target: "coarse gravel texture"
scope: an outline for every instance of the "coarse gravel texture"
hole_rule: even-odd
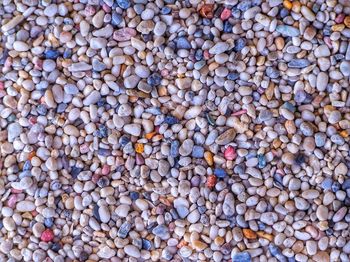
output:
[[[350,123],[350,0],[228,0],[224,1],[176,0],[0,0],[0,261],[31,261],[38,262],[89,261],[134,262],[149,261],[314,262],[350,262],[350,166],[349,145]]]

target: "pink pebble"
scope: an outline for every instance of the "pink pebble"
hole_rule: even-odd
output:
[[[246,113],[247,111],[248,110],[245,109],[232,113],[232,116],[238,116]]]
[[[17,200],[17,194],[13,194],[15,195],[11,195],[8,200],[8,203],[7,203],[10,208],[14,208],[16,204]]]
[[[136,30],[131,28],[122,28],[124,29],[120,29],[114,32],[113,37],[114,40],[119,41],[127,41],[129,40],[136,35]]]
[[[223,21],[228,19],[231,15],[231,13],[232,13],[230,9],[226,8],[222,11],[222,12],[220,17]]]
[[[338,24],[344,23],[343,22],[345,18],[345,14],[340,14],[335,18],[335,22]]]
[[[80,147],[80,151],[81,153],[85,153],[89,152],[89,148],[88,144],[84,143],[86,144],[82,144]]]
[[[4,65],[5,68],[7,68],[11,66],[12,64],[12,58],[10,57],[8,57],[5,62]]]
[[[97,182],[100,177],[100,175],[96,174],[95,173],[92,177],[92,182],[97,183]]]
[[[103,7],[103,10],[107,13],[111,12],[111,8],[106,4],[103,4],[102,9]]]
[[[169,75],[169,71],[167,69],[163,69],[162,71],[161,69],[161,76],[164,77],[168,76]]]
[[[332,42],[330,38],[331,37],[324,37],[324,40],[326,44],[329,48],[330,48],[334,47],[332,46]]]
[[[205,59],[209,59],[210,57],[209,51],[208,50],[204,50],[203,55]]]
[[[110,166],[105,164],[106,165],[103,165],[102,171],[102,175],[108,175],[110,171]]]
[[[224,156],[226,160],[234,160],[237,156],[236,152],[234,148],[235,147],[229,146],[225,149],[224,154]]]

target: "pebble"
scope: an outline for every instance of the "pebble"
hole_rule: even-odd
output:
[[[1,10],[0,87],[0,170],[5,175],[0,177],[1,219],[0,261],[181,261],[347,261],[350,253],[349,237],[346,230],[349,220],[349,129],[350,24],[349,5],[345,0],[309,1],[272,0],[185,1],[167,0],[154,3],[143,0],[95,0],[69,1],[5,0]]]

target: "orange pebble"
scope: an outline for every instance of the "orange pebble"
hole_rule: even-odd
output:
[[[28,158],[30,161],[35,155],[36,157],[36,152],[34,151],[33,151],[29,153]]]
[[[250,229],[245,229],[241,230],[243,231],[244,238],[245,237],[248,239],[255,239],[257,238],[257,234],[253,231]]]
[[[293,5],[290,1],[286,0],[284,0],[283,3],[283,5],[286,9],[291,10],[293,6]]]
[[[295,1],[291,4],[293,5],[292,7],[292,11],[296,13],[300,13],[301,9],[301,3],[299,1]]]
[[[266,233],[262,231],[259,231],[256,233],[259,237],[264,238],[270,241],[270,243],[273,239],[273,235],[269,234]]]
[[[156,135],[156,132],[150,132],[152,133],[147,133],[145,136],[146,139],[152,139],[152,137]]]
[[[344,130],[340,132],[340,135],[345,138],[347,138],[349,135],[347,131],[345,130]]]
[[[140,143],[136,143],[135,146],[135,150],[137,153],[142,154],[144,151],[144,145]]]
[[[202,17],[210,19],[213,18],[213,12],[214,4],[204,4],[201,8],[199,13]]]
[[[213,164],[213,156],[211,152],[209,151],[208,151],[204,153],[204,157],[209,166],[212,166]]]
[[[187,242],[185,240],[181,240],[177,246],[177,248],[180,248],[178,249],[182,248],[182,247],[187,245]]]

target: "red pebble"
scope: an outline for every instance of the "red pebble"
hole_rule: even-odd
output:
[[[106,164],[104,164],[102,168],[102,175],[108,175],[110,171],[110,166]]]
[[[233,148],[235,147],[229,146],[225,149],[224,154],[224,156],[226,160],[233,160],[235,159],[237,155],[235,149]]]
[[[335,18],[335,22],[338,24],[344,23],[343,22],[345,18],[345,14],[340,14]]]
[[[230,9],[226,8],[222,11],[220,18],[222,19],[220,20],[226,20],[230,17],[232,12],[231,11]]]
[[[209,188],[213,188],[215,186],[217,179],[215,175],[209,175],[207,179],[206,184]]]
[[[41,235],[41,240],[45,242],[49,242],[53,240],[54,236],[54,234],[52,230],[51,229],[47,229],[43,231]]]
[[[31,125],[33,125],[37,123],[37,118],[33,116],[31,116],[31,118],[30,116],[28,120]]]
[[[0,82],[0,90],[3,90],[4,88],[4,83],[2,82]]]

